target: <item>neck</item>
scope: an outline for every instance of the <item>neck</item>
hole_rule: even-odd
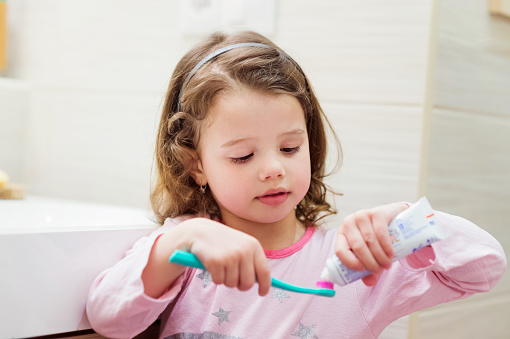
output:
[[[224,223],[230,227],[231,227],[255,237],[261,244],[264,249],[271,250],[279,250],[290,246],[295,243],[304,235],[306,229],[295,217],[294,210],[288,216],[278,222],[270,223],[255,223],[244,219],[228,220],[230,218],[224,218]]]

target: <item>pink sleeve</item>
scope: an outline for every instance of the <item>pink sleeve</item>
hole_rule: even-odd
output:
[[[181,289],[184,279],[184,274],[157,300],[144,294],[143,282],[141,278],[142,272],[146,265],[153,245],[158,237],[184,219],[168,219],[162,227],[148,236],[137,241],[132,248],[127,252],[126,256],[113,267],[104,271],[94,280],[89,293],[86,310],[89,321],[95,331],[109,338],[130,338],[140,333],[153,323],[177,295]]]
[[[506,261],[504,252],[500,244],[488,233],[467,220],[441,212],[436,212],[438,222],[442,225],[449,235],[447,239],[435,243],[395,263],[389,271],[384,272],[376,286],[372,287],[367,287],[360,282],[357,283],[358,298],[367,322],[376,336],[389,324],[395,320],[410,313],[442,303],[465,298],[476,293],[488,291],[498,283],[506,268]]]

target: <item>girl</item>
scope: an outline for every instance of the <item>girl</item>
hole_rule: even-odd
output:
[[[326,152],[325,127],[328,123],[303,71],[291,58],[266,38],[250,31],[232,35],[214,34],[184,56],[177,66],[170,83],[161,119],[156,148],[157,178],[151,197],[154,211],[162,227],[148,237],[139,240],[119,263],[98,276],[92,286],[87,305],[87,313],[94,330],[108,337],[127,338],[136,336],[161,316],[161,338],[375,338],[392,321],[414,311],[491,289],[503,274],[506,264],[502,248],[494,238],[467,220],[437,212],[438,221],[453,235],[391,265],[393,253],[387,227],[397,214],[407,208],[406,204],[396,203],[361,211],[349,216],[337,230],[322,228],[318,222],[323,216],[335,213],[325,198],[328,189],[323,182]],[[326,259],[335,253],[348,268],[371,271],[372,275],[350,285],[337,289],[333,298],[293,293],[271,287],[271,275],[292,284],[313,287],[319,278]],[[208,270],[200,270],[172,264],[167,261],[176,248],[194,253]]]

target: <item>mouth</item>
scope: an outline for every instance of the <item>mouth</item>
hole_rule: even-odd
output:
[[[275,206],[283,204],[287,199],[290,192],[287,191],[283,189],[271,189],[263,194],[262,196],[258,196],[257,199],[262,203],[269,206]]]

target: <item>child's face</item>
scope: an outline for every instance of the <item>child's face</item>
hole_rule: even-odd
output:
[[[198,178],[202,175],[202,183],[207,182],[215,199],[219,206],[225,223],[232,226],[241,219],[259,223],[270,223],[279,221],[288,216],[295,213],[294,208],[300,202],[307,192],[310,184],[311,176],[309,148],[307,132],[303,109],[296,98],[289,95],[274,95],[243,89],[234,93],[219,96],[209,111],[207,120],[203,128],[199,148],[201,160]]]

